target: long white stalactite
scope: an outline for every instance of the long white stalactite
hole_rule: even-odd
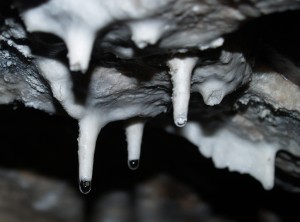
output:
[[[91,113],[79,120],[79,127],[80,133],[79,131],[78,146],[79,170],[80,189],[82,193],[86,193],[90,192],[91,188],[91,184],[93,172],[94,155],[95,151],[97,138],[101,129],[104,125],[98,113]]]
[[[127,142],[128,158],[128,165],[130,169],[134,170],[138,168],[139,166],[142,140],[144,128],[145,123],[144,120],[131,120],[127,122],[125,126]]]
[[[186,124],[187,120],[188,108],[189,104],[190,94],[191,78],[193,71],[198,59],[195,57],[188,57],[186,58],[174,58],[168,61],[168,65],[170,68],[170,74],[172,78],[173,88],[172,101],[173,99],[173,116],[175,124],[179,127],[183,127]]]

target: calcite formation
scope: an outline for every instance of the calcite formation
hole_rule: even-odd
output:
[[[284,33],[272,28],[266,35],[263,31],[280,19],[282,25],[289,24],[300,18],[300,0],[251,0],[231,1],[211,0],[197,1],[153,0],[92,1],[73,0],[25,1],[17,0],[0,3],[0,104],[8,104],[18,101],[27,106],[53,114],[63,113],[79,121],[78,147],[80,188],[84,194],[90,191],[96,142],[99,132],[110,122],[123,121],[128,145],[128,164],[131,169],[138,168],[144,125],[158,115],[163,116],[165,120],[159,123],[167,131],[186,138],[197,147],[204,156],[212,159],[216,167],[249,174],[261,182],[265,190],[274,187],[276,155],[278,151],[284,151],[295,157],[300,157],[300,141],[297,134],[300,126],[299,103],[299,68],[295,56],[288,51],[286,38],[280,41]],[[277,166],[287,173],[297,170],[297,166],[286,168],[279,154]],[[169,113],[173,112],[174,123],[170,122]],[[293,19],[287,14],[293,14]]]

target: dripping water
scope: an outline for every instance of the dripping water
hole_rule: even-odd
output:
[[[129,160],[128,162],[128,165],[131,170],[135,170],[138,169],[139,165],[139,160],[137,159],[133,160]]]
[[[91,181],[86,181],[80,180],[79,187],[79,188],[81,192],[81,193],[86,194],[88,194],[91,190]]]

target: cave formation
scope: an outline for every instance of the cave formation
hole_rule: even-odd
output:
[[[239,0],[234,1],[212,0],[154,0],[92,1],[74,0],[17,0],[0,2],[0,73],[1,135],[2,142],[0,194],[2,200],[0,217],[1,221],[48,221],[230,221],[296,221],[297,207],[291,203],[299,198],[300,180],[300,140],[298,134],[300,127],[300,68],[298,54],[300,47],[299,36],[296,26],[300,18],[300,2],[296,0]]]

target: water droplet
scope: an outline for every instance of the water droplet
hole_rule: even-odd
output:
[[[134,170],[138,169],[139,165],[139,160],[137,159],[133,160],[128,161],[128,165],[131,170]]]
[[[79,185],[80,191],[84,194],[88,194],[91,190],[91,181],[83,181],[81,180]]]
[[[176,118],[175,123],[176,126],[181,127],[185,126],[187,122],[187,119],[184,117],[180,116]]]

